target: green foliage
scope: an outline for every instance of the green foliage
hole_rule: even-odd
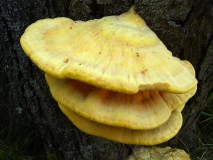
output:
[[[0,136],[0,160],[35,160],[39,159],[46,160],[55,160],[57,159],[56,155],[47,148],[44,144],[40,138],[40,134],[36,128],[36,126],[32,123],[27,120],[27,118],[23,118],[23,115],[15,111],[11,112],[7,105],[0,103]]]
[[[205,110],[202,112],[201,116],[201,120],[200,125],[201,123],[202,128],[201,132],[203,137],[203,142],[206,147],[212,147],[212,151],[213,149],[213,93],[209,96]]]
[[[213,158],[213,92],[212,92],[209,97],[205,108],[201,114],[199,124],[199,128],[197,133],[197,137],[199,141],[199,146],[191,153],[192,157],[199,157],[200,160],[212,160]]]
[[[62,158],[57,157],[55,153],[45,145],[46,153],[46,159],[49,160],[58,160]]]

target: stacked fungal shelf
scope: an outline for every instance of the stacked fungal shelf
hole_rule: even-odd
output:
[[[68,18],[61,17],[59,18],[39,20],[28,27],[21,38],[21,45],[24,51],[37,66],[45,72],[45,77],[50,89],[51,94],[58,103],[61,110],[79,129],[86,133],[122,143],[128,144],[151,145],[159,144],[168,140],[175,136],[181,127],[182,123],[182,117],[181,112],[186,102],[195,94],[197,83],[193,66],[187,61],[173,57],[171,52],[165,46],[134,10],[130,9],[127,13],[122,14],[118,16],[110,16],[84,22],[82,21],[74,21]]]

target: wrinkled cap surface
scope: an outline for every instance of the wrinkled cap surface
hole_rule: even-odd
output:
[[[91,85],[78,81],[70,79],[58,79],[51,76],[45,73],[45,77],[50,89],[52,95],[56,101],[67,107],[74,112],[86,118],[96,122],[109,125],[116,126],[124,127],[132,129],[151,129],[161,125],[166,122],[169,118],[173,110],[182,105],[185,104],[188,99],[194,95],[196,88],[195,88],[188,92],[183,94],[177,94],[159,91],[141,91],[135,94],[127,94],[101,89]]]
[[[176,93],[182,93],[187,92],[195,87],[197,83],[195,78],[181,62],[178,58],[173,57],[171,53],[163,44],[156,35],[146,24],[140,17],[132,10],[119,16],[110,16],[85,22],[79,21],[74,21],[68,18],[61,17],[59,18],[39,20],[28,27],[20,40],[22,48],[25,52],[38,67],[50,75],[59,78],[69,78],[74,79],[102,88],[119,92],[134,94],[139,91],[154,90],[158,90]]]
[[[167,122],[160,126],[154,129],[148,130],[133,130],[125,128],[119,127],[110,126],[103,124],[98,123],[87,119],[80,116],[66,107],[60,104],[59,105],[59,106],[63,113],[71,120],[74,125],[82,131],[89,134],[102,137],[111,140],[118,142],[127,144],[142,145],[153,145],[165,142],[175,136],[181,127],[182,123],[182,117],[181,113],[177,110],[174,110],[171,115]]]

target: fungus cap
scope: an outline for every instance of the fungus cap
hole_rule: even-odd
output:
[[[133,152],[133,154],[128,157],[127,160],[190,160],[190,158],[188,154],[183,150],[181,149],[173,148],[166,146],[168,147],[162,147],[164,148],[158,147],[136,147]]]
[[[28,27],[20,40],[22,48],[25,52],[38,67],[47,73],[58,78],[69,78],[74,79],[102,88],[114,91],[133,94],[139,91],[152,90],[158,90],[176,93],[183,93],[187,92],[195,87],[198,81],[195,78],[181,62],[178,58],[173,57],[172,54],[159,39],[156,35],[137,14],[136,15],[132,9],[128,12],[117,16],[109,16],[84,22],[80,21],[74,21],[68,18],[61,17],[59,18],[39,20]]]
[[[135,94],[127,94],[101,89],[91,85],[78,81],[70,79],[58,79],[51,76],[45,73],[45,77],[50,89],[52,95],[56,101],[67,107],[74,112],[90,120],[100,123],[115,126],[123,127],[133,129],[151,129],[161,125],[166,122],[169,118],[171,114],[172,110],[186,103],[186,101],[196,92],[196,88],[186,93],[182,94],[178,94],[170,93],[159,91],[141,91]]]
[[[181,113],[177,110],[174,110],[171,115],[167,122],[160,126],[154,129],[148,130],[134,130],[121,127],[116,127],[103,124],[92,121],[82,117],[74,112],[73,112],[68,108],[60,104],[59,105],[59,106],[63,113],[71,120],[74,125],[82,131],[89,134],[105,138],[114,141],[127,144],[142,145],[153,145],[165,142],[175,136],[181,127],[182,123],[182,117]]]

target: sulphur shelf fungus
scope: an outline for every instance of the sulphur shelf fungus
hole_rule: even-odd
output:
[[[190,160],[190,158],[188,154],[183,150],[175,148],[167,147],[159,148],[161,147],[138,147],[136,148],[135,148],[132,154],[126,159],[129,160]]]
[[[159,90],[176,93],[184,93],[194,88],[197,84],[197,80],[181,62],[178,58],[173,57],[172,54],[159,39],[156,35],[146,24],[142,18],[132,10],[119,16],[110,16],[85,22],[79,21],[74,21],[68,18],[60,18],[40,20],[28,27],[21,38],[21,44],[24,51],[38,67],[47,73],[57,78],[66,78],[75,79],[101,88],[118,92],[133,94],[139,91],[152,90]]]
[[[175,136],[181,127],[182,123],[182,116],[180,110],[174,110],[168,120],[163,124],[153,129],[145,130],[135,130],[123,127],[112,126],[95,122],[95,121],[90,120],[83,117],[70,110],[70,109],[60,104],[59,105],[59,106],[62,111],[73,123],[75,125],[81,130],[86,133],[97,136],[101,137],[118,142],[127,144],[144,145],[153,145],[161,143],[166,141],[170,139]]]
[[[110,16],[84,22],[82,21],[74,21],[68,18],[61,17],[59,18],[39,20],[28,27],[20,40],[22,48],[34,63],[42,70],[46,72],[45,77],[50,89],[51,94],[58,103],[61,110],[79,129],[87,133],[115,141],[128,144],[149,145],[159,144],[168,140],[175,136],[181,127],[182,121],[182,117],[181,112],[186,102],[195,94],[197,83],[193,66],[187,61],[181,60],[172,56],[172,54],[159,39],[154,32],[152,32],[141,17],[135,13],[131,8],[129,12],[116,16]]]
[[[196,89],[195,88],[184,94],[177,94],[159,91],[141,91],[135,94],[127,94],[101,89],[96,87],[79,81],[69,79],[61,80],[63,79],[58,79],[46,74],[45,76],[51,92],[55,100],[81,116],[88,119],[96,122],[113,126],[129,128],[130,129],[152,129],[157,127],[161,125],[167,121],[171,115],[171,112],[180,106],[185,104],[188,99],[195,93]]]

